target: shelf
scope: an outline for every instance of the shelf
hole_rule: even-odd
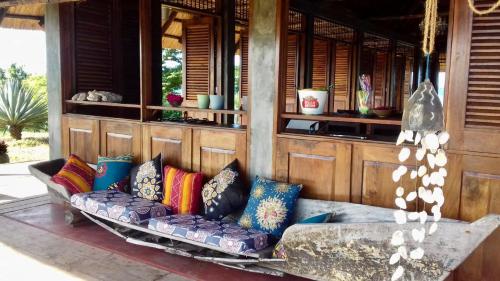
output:
[[[299,114],[293,113],[285,113],[280,115],[281,117],[287,119],[303,120],[314,121],[330,121],[352,123],[372,124],[383,125],[394,125],[401,126],[401,120],[392,118],[368,118],[352,117],[344,116],[337,114],[310,115]]]
[[[96,106],[116,107],[129,108],[140,108],[142,107],[138,104],[132,104],[118,103],[102,102],[82,101],[66,100],[65,102],[69,104],[86,105],[91,106],[89,105]]]
[[[177,107],[157,106],[146,106],[147,109],[154,110],[167,110],[185,112],[201,112],[212,113],[225,114],[246,115],[246,111],[234,110],[226,110],[224,109],[220,110],[206,109],[202,109],[194,107]]]

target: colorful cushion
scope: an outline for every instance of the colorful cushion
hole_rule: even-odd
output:
[[[52,177],[52,181],[59,184],[63,186],[67,189],[69,193],[74,194],[84,192],[88,192],[92,190],[95,174],[95,170],[93,169],[86,163],[76,155],[70,155],[70,156],[66,163],[63,167],[57,174]]]
[[[134,167],[131,171],[131,179],[132,195],[146,199],[154,201],[161,202],[163,198],[162,173],[161,154],[154,158],[154,159],[143,164],[139,166]]]
[[[221,219],[230,214],[243,208],[244,204],[246,203],[244,193],[245,186],[241,175],[238,170],[238,164],[237,160],[235,160],[227,166],[212,179],[203,186],[202,196],[203,194],[204,210],[205,218],[210,219]]]
[[[93,191],[95,192],[74,194],[71,198],[71,202],[72,206],[88,213],[128,223],[136,224],[140,224],[150,219],[150,218],[161,217],[171,214],[170,208],[159,203],[151,201],[141,198],[132,196],[132,195],[114,190]]]
[[[105,157],[99,156],[97,166],[94,184],[93,189],[94,191],[101,190],[112,189],[124,192],[127,185],[129,181],[129,174],[132,167],[132,163],[133,157],[130,155],[122,155],[124,156],[112,157]]]
[[[301,185],[282,183],[275,181],[265,179],[257,176],[253,184],[248,202],[243,214],[240,218],[238,223],[245,228],[252,228],[264,231],[269,232],[276,238],[280,238],[291,220],[294,210],[296,201],[303,186]]]
[[[179,169],[167,165],[164,169],[164,195],[163,204],[171,207],[174,214],[197,214],[200,208],[201,192],[203,177],[202,173],[189,173]]]
[[[226,223],[219,221],[209,221],[198,215],[173,215],[160,218],[151,219],[148,224],[148,228],[165,234],[182,238],[221,248],[223,251],[236,254],[249,253],[261,250],[269,246],[268,242],[271,238],[269,234],[264,232],[252,229],[245,229],[238,225],[233,223]]]
[[[304,219],[297,223],[302,224],[311,224],[326,223],[330,222],[334,215],[334,213],[325,213]]]

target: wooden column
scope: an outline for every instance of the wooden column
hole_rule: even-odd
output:
[[[222,23],[223,49],[223,71],[222,75],[223,91],[225,103],[225,109],[234,110],[234,73],[235,65],[234,67],[235,44],[235,0],[222,0],[223,3],[222,8],[222,17],[223,25]],[[230,115],[226,114],[223,121],[228,124],[234,123],[234,115]]]
[[[313,56],[314,34],[314,17],[310,14],[306,14],[305,41],[305,59],[304,82],[304,88],[308,88],[312,87],[313,65],[312,66]]]

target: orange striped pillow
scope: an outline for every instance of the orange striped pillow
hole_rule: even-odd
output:
[[[53,181],[63,186],[72,194],[87,192],[92,191],[93,184],[95,176],[96,171],[92,168],[85,162],[77,156],[72,154],[67,161],[61,170],[57,174],[52,177],[52,181]]]
[[[167,165],[164,169],[164,198],[162,202],[163,204],[171,207],[174,214],[197,214],[200,208],[202,184],[203,176],[201,173],[189,173],[179,169]]]

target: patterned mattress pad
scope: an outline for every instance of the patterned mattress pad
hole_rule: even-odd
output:
[[[263,249],[269,246],[271,238],[270,234],[256,230],[243,228],[237,224],[206,220],[202,216],[194,215],[171,215],[159,218],[153,218],[149,221],[148,228],[163,233],[220,248],[226,252],[237,254],[252,253]]]
[[[172,213],[170,208],[160,203],[133,196],[129,194],[113,190],[104,190],[100,191],[74,194],[71,198],[71,205],[76,208],[91,214],[94,214],[103,217],[109,218],[128,223],[136,224],[140,224],[152,218],[161,217],[168,215]]]

